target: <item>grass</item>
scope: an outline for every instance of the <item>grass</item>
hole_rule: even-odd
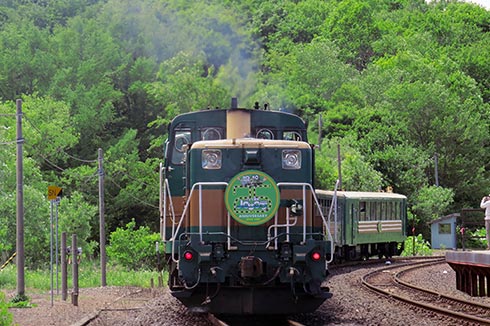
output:
[[[157,286],[159,273],[155,271],[142,270],[136,271],[130,271],[121,267],[115,266],[107,266],[106,273],[107,286],[133,286],[149,288],[153,278],[155,286]],[[101,272],[97,263],[86,261],[79,264],[79,287],[84,288],[97,287],[101,286]],[[46,270],[25,270],[25,284],[26,288],[34,290],[45,291],[51,289],[51,274],[49,268]],[[11,290],[16,288],[17,276],[17,271],[15,265],[10,265],[0,271],[0,288],[7,290]],[[69,265],[67,274],[68,282],[68,288],[72,287],[72,265]],[[53,268],[53,287],[56,288],[56,265]],[[61,268],[58,268],[58,280],[59,288],[61,288]],[[163,283],[166,284],[167,274],[163,273]]]

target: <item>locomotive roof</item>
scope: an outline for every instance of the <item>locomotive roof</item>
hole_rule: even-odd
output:
[[[381,198],[392,199],[405,199],[408,198],[404,195],[395,193],[385,192],[369,192],[347,191],[337,191],[337,196],[350,199],[377,199]],[[327,190],[318,190],[317,188],[316,192],[317,194],[327,196],[333,196],[335,191]]]
[[[252,138],[238,138],[234,139],[207,140],[195,142],[192,146],[193,149],[204,148],[213,148],[218,147],[220,148],[227,147],[231,148],[236,147],[243,148],[270,147],[279,148],[277,147],[290,148],[309,149],[311,148],[309,144],[305,142],[300,141],[282,140],[272,140]]]
[[[227,111],[236,111],[249,112],[253,118],[257,118],[262,117],[273,125],[277,125],[286,126],[290,124],[296,126],[303,125],[304,127],[305,123],[299,116],[288,112],[268,110],[258,110],[240,108],[236,109],[213,109],[196,111],[184,113],[177,116],[171,121],[171,125],[175,125],[184,122],[190,121],[205,125],[209,124],[208,118],[218,117],[221,115],[225,116]]]

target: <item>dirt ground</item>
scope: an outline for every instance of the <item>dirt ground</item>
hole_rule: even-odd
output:
[[[53,300],[51,302],[51,292],[39,293],[32,293],[26,288],[26,295],[30,298],[31,308],[10,308],[9,311],[13,314],[14,320],[14,324],[20,326],[53,326],[78,325],[83,324],[83,321],[90,318],[102,308],[106,307],[114,302],[130,293],[135,291],[135,288],[129,287],[110,287],[89,288],[79,289],[78,306],[72,305],[72,299],[70,291],[66,301],[61,300],[61,295],[56,295],[56,290],[54,291]],[[15,293],[5,291],[8,300],[15,296]]]
[[[14,323],[19,326],[81,326],[103,309],[119,314],[116,318],[103,313],[105,319],[93,320],[92,326],[146,326],[150,325],[167,326],[209,326],[200,316],[193,315],[169,293],[168,288],[143,289],[132,287],[99,287],[80,289],[77,307],[72,305],[70,293],[66,301],[62,301],[60,295],[55,295],[52,307],[50,292],[34,293],[25,290],[35,308],[11,308],[10,312],[14,315]],[[362,268],[354,266],[334,270],[327,283],[333,294],[332,298],[326,301],[316,312],[299,317],[299,321],[312,326],[334,325],[339,326],[354,326],[375,325],[390,326],[421,325],[433,326],[438,325],[447,326],[452,325],[438,315],[420,311],[409,305],[386,298],[372,292],[361,285],[361,277],[372,269],[381,267]],[[466,294],[456,290],[456,274],[446,263],[425,269],[418,270],[407,276],[411,283],[457,297],[469,298]],[[121,317],[121,308],[137,307]],[[486,304],[490,304],[490,298],[471,298]],[[6,294],[9,300],[16,294],[12,292]]]

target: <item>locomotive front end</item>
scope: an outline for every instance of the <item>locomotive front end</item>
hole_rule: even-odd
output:
[[[191,309],[224,314],[287,314],[313,311],[332,295],[322,284],[328,274],[327,265],[331,244],[325,219],[320,223],[313,216],[317,202],[313,186],[313,149],[307,142],[304,125],[298,117],[284,113],[258,110],[231,109],[220,114],[226,122],[220,125],[220,119],[216,119],[213,126],[180,126],[189,131],[182,159],[183,196],[180,216],[168,218],[162,227],[165,238],[168,234],[167,247],[169,262],[169,285],[173,295]],[[213,131],[214,137],[202,137],[203,133]],[[169,203],[176,204],[179,200],[172,198]],[[174,170],[168,171],[168,177],[172,177]],[[167,211],[176,210],[168,205]]]

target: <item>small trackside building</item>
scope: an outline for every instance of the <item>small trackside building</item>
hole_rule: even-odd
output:
[[[460,216],[460,213],[452,213],[454,214],[447,215],[433,221],[429,222],[431,229],[431,243],[432,249],[457,249],[457,235],[456,230],[457,220]]]

